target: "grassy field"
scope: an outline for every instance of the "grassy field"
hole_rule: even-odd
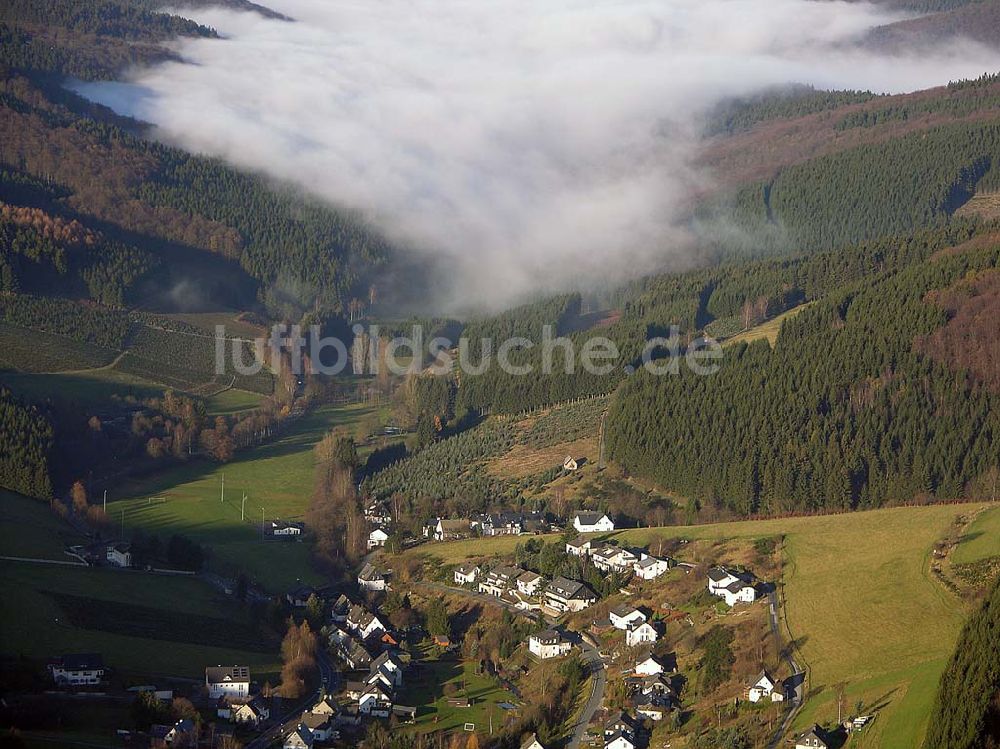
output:
[[[211,547],[214,566],[226,573],[242,570],[270,590],[281,591],[295,586],[297,580],[316,583],[321,581],[309,565],[309,544],[298,542],[262,541],[259,532],[262,508],[265,519],[301,519],[311,497],[314,477],[312,447],[329,430],[337,426],[348,426],[370,412],[363,406],[328,406],[309,413],[291,426],[283,437],[221,466],[200,461],[174,468],[152,478],[122,486],[115,501],[109,501],[108,513],[118,522],[123,511],[126,527],[138,527],[162,536],[180,533]],[[245,520],[241,522],[241,498],[244,491],[247,495]],[[226,489],[225,503],[221,501],[223,475]]]
[[[277,645],[257,638],[245,614],[230,600],[197,578],[156,576],[147,573],[95,568],[61,567],[1,561],[0,574],[5,592],[0,604],[0,647],[3,653],[42,659],[65,652],[101,652],[107,664],[119,671],[125,678],[141,681],[152,677],[173,676],[200,679],[206,664],[248,663],[259,676],[272,678],[278,668]],[[239,648],[221,641],[227,631],[235,632]],[[211,627],[219,634],[208,641],[203,636]]]
[[[775,345],[783,321],[796,315],[809,306],[808,304],[802,304],[779,315],[753,328],[735,335],[723,341],[724,346],[732,345],[740,342],[747,343],[763,338],[767,340],[772,347]]]
[[[505,711],[496,704],[503,702],[516,702],[513,695],[497,686],[489,676],[476,674],[472,663],[450,658],[440,660],[424,661],[414,668],[407,678],[398,700],[402,704],[418,707],[415,730],[419,732],[430,731],[448,731],[462,729],[465,723],[474,723],[477,732],[488,732],[491,712],[494,727],[498,728],[503,725]],[[459,698],[468,697],[474,703],[469,707],[457,707],[450,705],[444,692],[445,684],[453,684],[456,690],[453,696]]]
[[[956,546],[951,555],[951,559],[954,564],[965,564],[1000,555],[1000,507],[993,507],[980,514],[967,530],[965,538]]]
[[[929,555],[934,542],[943,536],[958,513],[970,511],[969,505],[899,508],[848,514],[683,527],[627,530],[615,534],[620,540],[644,546],[659,537],[715,538],[758,537],[785,534],[787,558],[783,591],[788,626],[810,671],[810,697],[795,726],[836,719],[835,684],[847,684],[847,710],[860,699],[867,710],[877,706],[881,716],[869,730],[867,745],[903,749],[919,745],[939,676],[952,649],[965,616],[959,602],[929,576]],[[507,537],[419,547],[410,553],[428,553],[454,564],[470,556],[511,553],[519,539]],[[982,522],[997,522],[990,514]]]
[[[106,366],[114,360],[117,352],[103,347],[73,340],[65,337],[19,327],[0,321],[0,370],[7,369],[29,372],[57,372]]]
[[[0,517],[0,551],[3,555],[56,560],[71,560],[62,552],[65,546],[83,542],[83,538],[72,531],[68,524],[56,516],[45,502],[0,490],[0,506],[2,510]]]
[[[206,398],[205,402],[207,411],[210,415],[231,415],[251,410],[259,406],[263,397],[261,394],[235,389],[226,390]]]
[[[132,395],[138,398],[147,398],[162,395],[164,389],[162,385],[112,369],[96,369],[91,371],[39,374],[0,372],[0,384],[9,386],[17,395],[34,399],[52,398],[86,406],[105,402],[115,395],[121,397]]]

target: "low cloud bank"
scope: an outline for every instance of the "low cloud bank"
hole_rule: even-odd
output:
[[[134,74],[126,84],[81,84],[82,94],[156,125],[164,140],[293,182],[324,199],[359,210],[391,237],[436,261],[450,292],[433,307],[493,309],[533,292],[615,281],[662,268],[683,268],[695,261],[696,244],[679,222],[692,194],[710,186],[693,165],[702,114],[721,99],[792,81],[828,87],[897,92],[922,88],[1000,68],[1000,57],[984,48],[966,45],[895,58],[858,50],[850,44],[872,28],[900,17],[868,4],[801,0],[496,0],[343,0],[278,0],[268,5],[297,20],[292,23],[221,9],[182,12],[218,29],[225,39],[184,40],[176,48],[187,64],[169,62]]]

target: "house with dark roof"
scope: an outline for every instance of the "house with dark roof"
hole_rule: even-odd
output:
[[[615,526],[612,520],[607,514],[595,512],[578,512],[573,519],[573,527],[580,533],[608,532],[614,530]]]
[[[384,575],[380,572],[370,563],[366,563],[359,572],[357,579],[358,585],[362,588],[366,590],[382,591],[386,589],[386,580]]]
[[[777,684],[767,672],[766,670],[762,669],[755,681],[750,684],[746,691],[747,698],[751,703],[756,703],[769,698],[773,702],[779,702],[784,700],[784,695]]]
[[[303,723],[299,723],[294,730],[287,735],[282,745],[283,749],[312,749],[314,745],[315,739],[311,730]]]
[[[559,612],[574,611],[581,611],[596,602],[597,597],[587,586],[580,582],[563,577],[557,577],[545,588],[545,605]]]
[[[437,523],[433,532],[433,538],[437,541],[442,541],[455,540],[463,538],[469,538],[472,534],[472,528],[470,520],[456,519],[438,519]]]
[[[106,557],[107,562],[116,567],[125,568],[131,567],[132,563],[131,547],[129,543],[122,542],[109,544],[107,548]]]
[[[542,660],[564,656],[571,650],[572,645],[568,640],[564,639],[559,631],[553,629],[549,629],[530,635],[528,642],[530,652]]]
[[[829,745],[825,739],[823,731],[817,724],[813,728],[796,738],[795,749],[828,749]]]
[[[48,664],[49,671],[55,683],[60,686],[95,685],[100,684],[104,677],[105,671],[102,655],[94,653],[87,654],[66,654]]]

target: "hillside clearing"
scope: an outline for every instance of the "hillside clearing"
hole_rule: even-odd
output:
[[[969,527],[964,537],[951,553],[951,561],[955,564],[965,564],[979,561],[993,557],[1000,557],[1000,507],[991,507],[980,514]]]
[[[786,320],[798,314],[809,306],[808,302],[793,308],[755,327],[737,334],[724,340],[722,345],[727,346],[739,343],[750,343],[757,340],[766,339],[773,349],[779,334],[782,323]]]

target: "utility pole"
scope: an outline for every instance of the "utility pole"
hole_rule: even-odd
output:
[[[243,492],[242,500],[241,505],[241,522],[245,522],[245,505],[247,498],[246,492]]]
[[[224,503],[224,490],[225,486],[224,473],[222,475],[221,496],[221,502]]]
[[[104,490],[103,499],[103,512],[106,517],[107,493],[107,489]]]

